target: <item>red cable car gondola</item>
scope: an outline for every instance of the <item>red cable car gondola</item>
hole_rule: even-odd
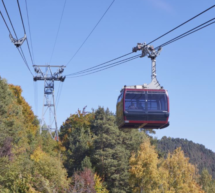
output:
[[[152,83],[148,84],[132,86],[126,86],[122,89],[117,101],[116,111],[117,117],[117,124],[119,128],[135,128],[156,129],[162,129],[169,126],[169,121],[168,123],[169,115],[169,101],[168,92],[161,87],[156,77],[156,57],[159,53],[161,49],[156,52],[154,48],[151,46],[146,45],[138,44],[138,46],[133,49],[133,51],[142,50],[142,58],[146,55],[152,60]]]

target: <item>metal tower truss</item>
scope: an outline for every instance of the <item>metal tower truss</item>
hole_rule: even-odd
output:
[[[64,82],[65,78],[65,76],[60,75],[63,73],[65,66],[60,66],[42,65],[33,65],[34,69],[38,76],[34,76],[34,81],[44,81],[44,95],[42,113],[41,125],[40,129],[40,133],[42,133],[42,130],[47,130],[50,134],[52,138],[58,141],[58,130],[56,112],[55,102],[54,93],[54,83],[55,81],[59,81]],[[55,72],[52,71],[52,68],[57,68],[59,69]],[[42,69],[46,69],[43,72]],[[48,122],[45,121],[48,120]]]
[[[160,53],[162,49],[160,46],[157,51],[156,51],[152,45],[148,45],[144,43],[145,44],[138,43],[136,47],[134,47],[132,51],[134,52],[138,52],[136,51],[140,50],[142,51],[142,55],[139,57],[142,57],[149,56],[147,57],[151,59],[152,66],[151,73],[151,83],[149,84],[143,84],[144,89],[145,88],[154,89],[159,89],[163,88],[159,83],[157,79],[156,68],[156,58]]]

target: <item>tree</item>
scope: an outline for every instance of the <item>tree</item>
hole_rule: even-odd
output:
[[[107,189],[112,193],[123,193],[130,192],[129,181],[129,175],[128,171],[129,167],[129,160],[131,151],[136,151],[139,147],[139,146],[143,139],[144,133],[139,132],[136,130],[130,130],[120,131],[116,124],[116,119],[114,115],[108,109],[104,111],[104,108],[99,107],[95,112],[95,118],[92,123],[91,131],[94,135],[94,149],[92,157],[92,163],[94,168],[98,175],[102,177],[107,185]]]
[[[134,193],[139,193],[139,192],[143,193],[143,192],[147,193],[155,191],[159,192],[158,188],[162,182],[161,181],[160,176],[157,165],[158,165],[159,160],[158,159],[158,155],[155,150],[155,146],[151,146],[149,139],[140,145],[140,150],[136,153],[137,154],[133,153],[130,159],[130,171],[129,169],[130,175],[130,184]]]
[[[90,157],[92,149],[92,138],[91,133],[89,127],[88,129],[84,129],[82,126],[82,128],[78,128],[73,130],[73,132],[69,135],[68,140],[69,147],[66,153],[67,160],[65,161],[65,165],[68,171],[69,176],[71,176],[73,175],[75,171],[83,169],[82,166],[84,164],[83,160],[86,159],[86,156]]]
[[[96,193],[109,193],[109,192],[103,184],[103,182],[101,178],[102,177],[100,177],[96,174],[94,174],[95,187]]]
[[[81,172],[75,172],[73,176],[72,177],[73,182],[72,183],[71,192],[74,193],[96,193],[95,189],[95,185],[94,176],[91,170],[86,168]]]
[[[130,182],[133,192],[150,193],[187,193],[185,192],[193,193],[202,193],[204,192],[201,188],[197,183],[198,175],[195,166],[189,163],[189,159],[185,157],[183,152],[180,148],[175,150],[171,155],[170,152],[165,160],[162,158],[158,160],[158,155],[155,150],[154,146],[151,145],[149,140],[147,140],[140,145],[140,149],[137,154],[133,153],[130,159]]]
[[[197,183],[198,175],[197,170],[194,165],[193,165],[189,163],[189,158],[184,157],[184,152],[179,148],[178,148],[171,154],[169,153],[166,160],[162,163],[162,167],[168,171],[168,174],[166,180],[168,184],[168,190],[173,190],[176,192],[204,192]]]
[[[81,163],[81,169],[84,170],[85,168],[92,169],[92,164],[90,160],[90,157],[86,156]]]
[[[60,131],[60,135],[59,135],[63,145],[65,146],[68,151],[70,143],[69,141],[69,137],[72,132],[77,129],[82,128],[87,130],[90,127],[91,123],[91,122],[94,118],[94,114],[92,113],[86,113],[85,110],[86,106],[82,111],[78,110],[79,111],[75,114],[70,115],[70,117],[66,119],[66,120],[61,127]]]
[[[34,193],[39,192],[63,192],[63,188],[67,187],[69,182],[66,171],[63,167],[60,155],[61,149],[62,148],[61,144],[51,139],[47,136],[39,134],[39,123],[29,105],[21,95],[22,89],[19,87],[7,84],[6,80],[0,79],[0,133],[1,131],[0,140],[0,192],[4,193],[15,192],[25,193],[28,192]]]
[[[207,170],[208,169],[203,169],[201,175],[199,179],[199,183],[202,187],[203,190],[207,193],[215,193],[215,180],[212,179],[212,177]]]
[[[174,138],[172,138],[164,136],[161,140],[156,140],[157,148],[164,156],[165,157],[167,157],[168,152],[173,152],[176,148],[181,147],[186,157],[190,157],[189,162],[198,167],[199,172],[200,174],[205,167],[208,171],[211,176],[212,174],[213,179],[215,179],[215,156],[214,152],[206,148],[205,147],[204,145],[195,143],[186,139]]]

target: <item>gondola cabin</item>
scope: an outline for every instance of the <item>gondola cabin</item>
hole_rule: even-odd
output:
[[[162,129],[170,125],[168,121],[169,117],[169,99],[167,91],[163,89],[147,89],[140,85],[139,86],[127,87],[126,86],[122,89],[117,101],[116,110],[117,120],[117,124],[119,128],[135,128],[156,129]]]

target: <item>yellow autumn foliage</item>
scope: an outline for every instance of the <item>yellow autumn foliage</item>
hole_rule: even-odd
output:
[[[145,192],[149,193],[153,190],[155,193],[158,189],[158,187],[161,180],[159,177],[159,172],[157,167],[158,161],[158,156],[153,145],[152,147],[149,140],[144,141],[146,142],[140,145],[140,149],[137,153],[137,154],[133,153],[130,159],[130,184],[134,193]]]
[[[196,182],[199,176],[198,175],[197,168],[196,170],[195,166],[190,163],[189,162],[189,158],[185,157],[184,152],[180,149],[182,148],[177,148],[172,154],[168,153],[167,159],[162,163],[161,168],[162,168],[167,171],[167,175],[165,179],[168,185],[168,190],[174,190],[175,192],[182,193],[187,193],[185,192],[194,193],[202,193],[204,192]]]
[[[46,153],[42,151],[41,147],[37,147],[31,156],[30,156],[32,160],[37,161],[35,162],[39,162],[46,154]]]
[[[103,182],[101,178],[102,177],[99,177],[95,172],[94,176],[95,186],[96,193],[109,193],[109,191],[104,187],[102,182]]]
[[[20,86],[9,85],[10,90],[11,90],[16,98],[16,104],[21,105],[22,109],[22,113],[24,117],[24,121],[25,127],[29,132],[35,135],[36,131],[38,130],[38,126],[34,124],[33,123],[35,119],[35,116],[31,108],[31,107],[25,100],[21,95],[22,94],[22,90]]]
[[[172,154],[168,153],[167,159],[158,159],[158,155],[156,151],[155,152],[155,147],[151,145],[149,140],[147,140],[140,145],[140,149],[137,153],[133,153],[130,159],[130,183],[133,193],[194,193],[204,193],[200,186],[198,185],[196,181],[198,177],[197,172],[195,166],[189,163],[189,158],[185,158],[183,151],[179,148],[175,150]]]

